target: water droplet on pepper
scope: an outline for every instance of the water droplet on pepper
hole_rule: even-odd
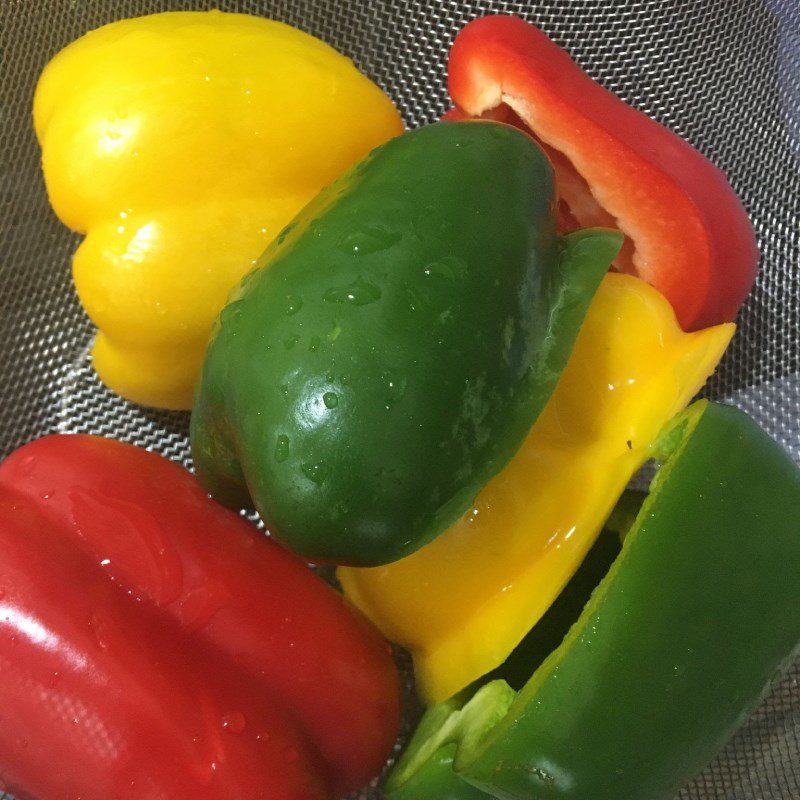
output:
[[[391,371],[385,371],[382,376],[382,381],[383,385],[385,402],[390,406],[398,402],[405,394],[407,381],[403,378],[399,377]]]
[[[224,731],[234,734],[240,734],[246,729],[246,720],[245,715],[238,711],[235,711],[223,716],[221,720],[221,724]]]
[[[279,435],[277,438],[274,456],[276,462],[280,463],[284,462],[288,459],[290,452],[290,442],[288,436],[284,435]]]
[[[382,294],[380,289],[376,286],[359,277],[351,283],[342,287],[335,287],[328,290],[323,297],[325,302],[347,304],[358,306],[364,306],[375,302],[380,299]]]
[[[380,224],[374,224],[360,230],[348,232],[338,243],[338,249],[349,254],[362,255],[367,255],[385,250],[398,242],[402,237],[402,233]]]
[[[451,281],[456,281],[462,279],[466,274],[468,270],[468,265],[463,259],[457,256],[445,256],[427,265],[423,273],[428,277],[439,277]]]
[[[299,312],[303,305],[303,300],[299,296],[293,295],[289,295],[287,298],[286,315],[291,316]]]
[[[309,463],[301,465],[301,470],[306,477],[317,485],[321,485],[327,476],[328,470],[326,466],[322,463]]]

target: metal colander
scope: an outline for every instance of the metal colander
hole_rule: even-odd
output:
[[[470,18],[492,12],[515,13],[539,25],[606,87],[682,135],[725,170],[753,218],[762,254],[761,277],[741,314],[737,336],[705,394],[743,407],[800,461],[800,23],[800,0],[540,0],[533,2],[430,0],[315,0],[188,2],[161,0],[0,0],[0,181],[0,456],[36,437],[56,431],[97,433],[144,445],[188,465],[187,414],[146,410],[126,403],[99,385],[87,356],[94,329],[80,308],[71,284],[70,259],[78,241],[50,212],[39,169],[39,153],[31,125],[32,92],[38,75],[51,55],[86,31],[116,19],[167,10],[218,8],[264,15],[288,22],[332,44],[389,93],[411,128],[436,120],[449,106],[445,82],[446,56],[455,34]],[[713,764],[679,795],[686,800],[798,800],[800,790],[800,667],[797,663]],[[358,798],[381,798],[379,786],[363,791]]]

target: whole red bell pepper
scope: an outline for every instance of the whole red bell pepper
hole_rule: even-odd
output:
[[[399,680],[386,643],[339,595],[298,560],[237,515],[209,500],[191,473],[154,453],[97,436],[48,436],[19,449],[0,466],[0,788],[40,800],[127,800],[239,799],[313,800],[352,790],[377,775],[391,750],[399,725]]]
[[[564,228],[614,225],[627,235],[615,268],[646,279],[671,301],[683,329],[693,330],[733,320],[754,282],[759,257],[751,222],[723,173],[679,136],[630,106],[594,81],[560,48],[536,27],[514,16],[487,16],[468,23],[457,35],[449,57],[449,91],[458,109],[449,117],[489,117],[515,123],[532,133],[546,148],[555,167]]]

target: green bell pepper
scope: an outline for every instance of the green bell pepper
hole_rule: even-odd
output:
[[[555,387],[597,286],[621,245],[619,232],[586,230],[563,238],[556,235],[553,173],[546,156],[530,138],[510,126],[488,123],[438,123],[393,139],[320,194],[266,251],[257,270],[245,279],[222,312],[205,359],[192,420],[192,450],[199,478],[216,499],[238,507],[252,501],[279,540],[311,560],[375,566],[402,558],[438,535],[468,509],[477,493],[512,458]]]
[[[658,441],[654,455],[665,461],[623,543],[622,551],[559,647],[548,657],[517,695],[504,680],[487,683],[471,699],[463,697],[430,709],[388,784],[390,800],[476,800],[476,789],[503,800],[668,800],[712,758],[751,711],[772,681],[797,655],[800,633],[800,471],[790,458],[741,411],[700,401],[676,419]]]

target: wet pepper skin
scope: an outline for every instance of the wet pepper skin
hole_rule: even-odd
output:
[[[619,227],[627,237],[616,266],[651,283],[670,301],[684,330],[695,330],[733,320],[754,282],[759,259],[752,223],[722,172],[679,136],[627,104],[592,80],[568,55],[535,26],[511,15],[481,17],[465,26],[456,37],[448,62],[448,85],[459,116],[504,118],[504,109],[512,108],[517,122],[546,146],[555,166],[559,197],[574,228],[598,225]]]
[[[365,565],[388,563],[412,552],[442,532],[469,507],[478,491],[513,455],[555,387],[590,302],[622,239],[617,232],[583,231],[563,239],[556,235],[552,171],[546,157],[530,138],[510,126],[493,123],[437,123],[392,140],[320,194],[265,254],[256,272],[246,278],[223,311],[207,354],[192,420],[192,450],[200,479],[216,498],[236,506],[252,500],[278,539],[310,559]]]
[[[0,465],[0,536],[3,558],[0,568],[0,781],[17,795],[45,800],[65,798],[273,798],[277,800],[323,798],[353,790],[378,774],[395,741],[399,720],[399,681],[388,648],[376,632],[303,564],[235,514],[209,500],[191,473],[159,456],[125,444],[89,436],[51,436],[22,447]]]
[[[387,788],[391,800],[474,800],[476,787],[492,797],[512,800],[668,800],[713,757],[753,709],[769,685],[795,659],[800,643],[800,471],[785,452],[741,411],[701,401],[675,420],[652,449],[653,457],[665,461],[624,541],[621,553],[562,642],[516,695],[502,680],[484,686],[465,707],[459,698],[430,710]]]
[[[99,331],[92,353],[95,370],[108,386],[126,398],[149,406],[188,409],[212,323],[229,292],[281,228],[325,185],[383,141],[403,131],[400,117],[387,97],[345,58],[323,42],[281,23],[252,16],[215,11],[165,13],[114,22],[85,35],[56,55],[42,73],[34,99],[34,124],[42,149],[44,178],[54,211],[67,226],[86,235],[74,258],[74,280],[80,300]]]

